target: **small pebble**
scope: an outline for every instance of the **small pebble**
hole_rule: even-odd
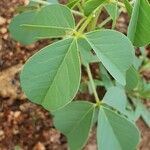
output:
[[[20,116],[21,112],[19,111],[15,111],[17,112],[14,112],[13,116],[14,114],[14,118],[18,118]]]
[[[0,31],[3,35],[4,34],[7,32],[7,28],[3,27],[2,27]]]
[[[33,150],[46,150],[44,145],[40,142],[39,142],[34,146]]]
[[[0,25],[4,25],[6,23],[6,19],[0,16]]]
[[[3,136],[4,135],[4,131],[2,130],[0,130],[0,136]]]

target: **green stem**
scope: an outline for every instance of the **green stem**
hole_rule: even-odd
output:
[[[84,17],[84,14],[78,11],[72,10],[71,11],[72,13],[79,16]]]
[[[78,23],[76,26],[75,30],[77,31],[77,30],[84,21],[86,18],[82,18]]]
[[[93,91],[94,95],[97,105],[101,104],[100,103],[100,100],[97,93],[94,82],[90,68],[88,64],[87,64],[86,68],[87,66],[87,71],[89,78]]]
[[[116,0],[117,5],[121,7],[125,8],[125,7],[124,3],[118,1],[118,3]]]
[[[116,4],[121,7],[125,7],[124,3],[117,0],[110,0],[110,3],[112,3]]]
[[[111,17],[109,17],[107,18],[97,26],[100,28],[101,28],[107,23],[111,20]]]
[[[101,12],[101,8],[102,10],[101,6],[95,13],[95,16],[91,21],[88,27],[87,28],[88,31],[90,31],[94,30],[97,24],[98,19]]]
[[[87,26],[90,22],[93,17],[93,14],[91,14],[83,24],[79,30],[78,31],[78,32],[83,33],[83,32]]]
[[[80,3],[77,4],[79,5],[77,5],[80,12],[84,13],[84,11]]]

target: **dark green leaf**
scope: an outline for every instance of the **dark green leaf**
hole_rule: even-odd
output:
[[[84,5],[84,12],[87,17],[89,15],[102,4],[107,0],[87,0]]]
[[[126,8],[129,15],[130,17],[132,15],[132,11],[133,7],[132,6],[129,2],[129,0],[124,0],[124,3]]]
[[[134,46],[141,47],[146,45],[150,43],[150,5],[148,1],[149,0],[136,0],[134,6],[132,14],[131,19],[128,30],[128,36],[132,42],[133,42]]]
[[[80,0],[71,0],[71,2],[70,0],[68,4],[67,2],[67,6],[70,8],[73,8],[78,4]]]

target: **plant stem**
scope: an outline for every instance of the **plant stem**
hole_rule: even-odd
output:
[[[118,1],[118,3],[116,0],[117,5],[121,7],[125,8],[125,7],[124,3]]]
[[[71,11],[72,13],[79,16],[84,17],[84,14],[78,11],[72,10]]]
[[[79,30],[80,33],[82,33],[90,22],[93,17],[93,14],[91,14],[83,24]]]
[[[107,18],[97,26],[100,28],[101,28],[107,23],[111,20],[111,17],[109,17]]]
[[[87,26],[87,31],[90,31],[94,30],[97,24],[98,19],[101,12],[101,7],[99,7],[99,9],[95,12],[95,16],[91,21],[88,27]]]
[[[97,105],[101,104],[100,103],[100,100],[97,93],[94,82],[91,71],[88,63],[87,65],[86,68],[87,66],[87,71],[89,78],[93,91],[94,95]]]
[[[76,26],[75,30],[77,30],[84,21],[86,18],[82,18],[78,23]]]

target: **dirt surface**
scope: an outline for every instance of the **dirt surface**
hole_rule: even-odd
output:
[[[43,47],[52,42],[48,40],[38,42],[28,46],[22,46],[17,42],[11,39],[8,30],[8,26],[12,17],[16,14],[15,10],[18,5],[23,5],[28,1],[22,0],[0,0],[0,150],[13,150],[15,146],[19,145],[23,150],[67,150],[67,146],[65,137],[58,131],[53,127],[52,117],[49,113],[39,106],[29,102],[24,95],[21,90],[19,80],[19,74],[23,64],[27,59],[37,51]],[[142,133],[141,142],[139,146],[139,150],[150,150],[150,130],[141,119],[137,123]],[[83,150],[96,150],[96,131],[94,127],[90,134],[90,137],[88,143]],[[122,14],[117,23],[116,29],[126,34],[127,26],[127,21],[126,15]],[[78,93],[78,97],[83,98],[88,100],[92,98],[90,95]],[[96,78],[96,66],[92,66],[92,71]],[[150,74],[148,72],[145,76],[150,78]],[[99,93],[100,96],[105,93]],[[149,103],[146,104],[150,106]]]

